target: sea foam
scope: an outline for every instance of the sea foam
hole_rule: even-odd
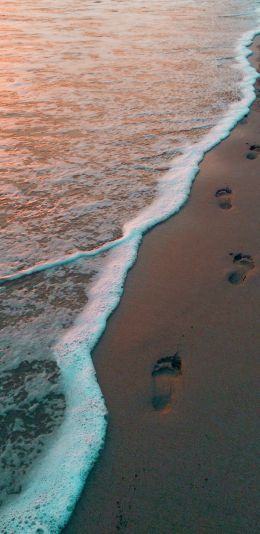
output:
[[[212,130],[197,144],[189,146],[179,158],[174,160],[174,165],[160,182],[158,198],[137,217],[125,225],[122,238],[90,252],[79,252],[56,261],[44,263],[1,279],[2,283],[43,270],[74,261],[79,258],[93,256],[109,251],[102,271],[90,291],[88,304],[73,326],[56,347],[56,358],[61,370],[65,385],[67,406],[65,420],[52,442],[48,451],[32,470],[22,493],[4,506],[1,512],[1,533],[34,534],[57,533],[62,529],[68,520],[90,471],[104,443],[106,428],[106,409],[104,400],[97,382],[91,357],[91,353],[105,328],[107,319],[119,302],[128,270],[134,263],[143,235],[156,224],[177,213],[189,197],[191,187],[205,153],[228,136],[233,127],[247,114],[255,96],[253,85],[258,75],[247,59],[251,52],[247,48],[260,29],[247,33],[240,39],[236,56],[237,64],[244,74],[241,84],[242,99],[230,105],[226,114]]]

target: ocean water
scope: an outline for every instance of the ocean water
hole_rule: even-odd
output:
[[[0,249],[0,424],[0,532],[41,534],[59,532],[69,518],[90,469],[104,443],[106,427],[106,406],[96,379],[90,354],[105,327],[107,318],[119,301],[127,271],[135,260],[142,235],[155,224],[177,212],[187,199],[200,162],[206,152],[227,135],[235,124],[245,115],[254,98],[255,71],[248,63],[248,46],[259,29],[259,2],[255,0],[102,0],[98,1],[82,0],[7,0],[2,11],[0,26],[0,156],[1,160],[0,187],[1,212]]]

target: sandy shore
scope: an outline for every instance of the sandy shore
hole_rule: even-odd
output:
[[[237,126],[229,138],[207,155],[194,185],[190,200],[179,214],[156,228],[146,236],[139,252],[138,260],[128,277],[123,297],[94,353],[94,362],[99,382],[109,410],[109,425],[105,447],[89,478],[65,534],[112,534],[118,532],[137,534],[187,534],[200,533],[252,534],[257,532],[256,427],[256,396],[257,386],[256,369],[260,343],[259,313],[260,291],[260,152],[249,150],[249,146],[260,142],[260,98],[253,106],[249,117]],[[159,358],[175,354],[177,350],[182,361],[182,373],[160,372],[151,377],[154,366]],[[154,410],[153,395],[161,396],[172,391],[166,410]],[[254,42],[255,55],[252,60],[256,67],[260,54],[260,38]],[[228,186],[233,192],[215,197],[216,191]],[[258,157],[247,159],[248,152]]]

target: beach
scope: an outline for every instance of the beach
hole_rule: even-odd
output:
[[[259,31],[259,0],[163,0],[56,0],[25,1],[7,0],[0,28],[1,111],[0,244],[0,531],[12,534],[75,533],[154,532],[255,531],[255,398],[259,271],[258,212],[260,144],[258,126],[260,84],[255,98],[256,69],[250,63],[250,47]],[[259,41],[255,40],[253,63],[259,69]]]
[[[108,321],[106,329],[93,354],[93,359],[98,381],[108,408],[108,428],[104,448],[87,480],[86,485],[64,534],[112,534],[118,532],[136,534],[255,533],[258,527],[257,506],[256,439],[257,417],[256,410],[257,370],[260,336],[259,322],[260,204],[260,142],[260,80],[255,84],[258,96],[248,116],[238,124],[229,137],[205,156],[188,201],[180,213],[155,228],[145,236],[135,265],[128,275],[120,304]],[[177,354],[181,360],[181,369],[155,372],[158,360]],[[255,38],[251,62],[257,68],[260,56],[260,38]],[[168,363],[159,362],[158,366],[167,367]]]

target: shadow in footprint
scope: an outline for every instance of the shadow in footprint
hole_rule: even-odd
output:
[[[243,283],[246,279],[247,277],[247,273],[255,267],[254,261],[251,255],[240,253],[236,253],[233,258],[233,262],[238,268],[234,271],[229,274],[228,279],[230,283],[235,285]]]
[[[174,380],[177,376],[181,374],[181,369],[182,365],[180,356],[177,351],[173,356],[164,357],[158,360],[154,366],[152,373],[153,383],[153,391],[152,404],[155,410],[159,410],[161,411],[168,412],[171,407],[172,399],[174,388]]]
[[[215,194],[215,196],[218,200],[218,204],[220,208],[225,209],[230,209],[232,206],[232,191],[228,186],[217,190]]]
[[[247,159],[252,160],[256,159],[258,156],[259,151],[260,153],[260,145],[256,144],[254,144],[250,145],[248,142],[247,145],[249,145],[249,151],[246,155]]]

